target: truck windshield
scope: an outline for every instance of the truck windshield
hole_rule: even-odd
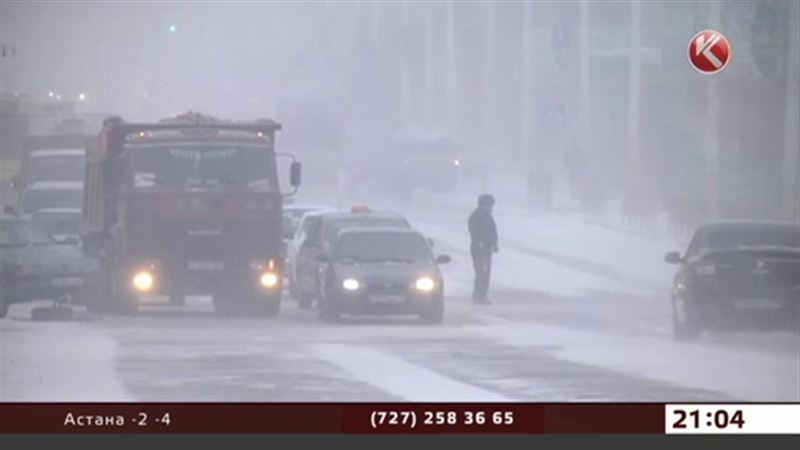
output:
[[[267,147],[254,145],[196,144],[189,145],[167,144],[165,145],[137,146],[130,149],[133,171],[132,183],[134,188],[144,188],[165,186],[183,188],[208,187],[244,187],[256,189],[273,189],[277,187],[273,155]]]

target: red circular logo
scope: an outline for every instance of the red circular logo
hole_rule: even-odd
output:
[[[688,50],[688,57],[691,64],[696,70],[704,74],[714,74],[723,70],[731,60],[732,54],[730,43],[726,37],[721,33],[715,30],[705,30],[694,35],[689,43]]]

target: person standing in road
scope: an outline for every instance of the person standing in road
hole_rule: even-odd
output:
[[[498,252],[498,238],[496,224],[492,216],[492,210],[495,202],[493,196],[489,194],[481,194],[478,199],[478,207],[473,211],[468,220],[468,225],[471,241],[470,247],[475,276],[472,298],[473,303],[480,304],[486,304],[491,303],[488,298],[488,293],[491,271],[492,253]]]

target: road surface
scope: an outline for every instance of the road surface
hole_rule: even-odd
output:
[[[30,321],[30,305],[13,305],[8,318],[0,321],[0,398],[4,401],[263,401],[267,402],[360,401],[706,401],[771,400],[800,401],[800,343],[797,332],[711,333],[696,342],[673,342],[671,335],[667,269],[657,273],[628,254],[636,247],[659,261],[669,243],[643,244],[649,237],[621,236],[630,246],[612,241],[619,233],[568,221],[527,228],[517,211],[497,211],[502,240],[489,307],[473,305],[468,301],[471,268],[464,240],[464,215],[438,208],[423,208],[410,215],[414,224],[434,239],[436,253],[451,253],[454,263],[443,267],[447,292],[445,324],[430,326],[407,317],[349,318],[338,324],[322,323],[315,310],[302,310],[286,297],[278,318],[223,318],[213,315],[210,298],[190,298],[184,308],[152,304],[135,317],[83,314],[73,322],[45,323]],[[575,246],[592,235],[619,250],[615,252],[587,243]]]

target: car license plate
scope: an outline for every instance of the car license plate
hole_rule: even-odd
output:
[[[737,299],[734,303],[736,308],[741,309],[780,309],[784,306],[783,302],[779,299]]]
[[[189,270],[220,270],[224,268],[224,263],[220,261],[189,261],[187,266]]]
[[[406,299],[404,295],[375,295],[370,298],[371,303],[382,304],[391,304],[404,303]]]
[[[65,277],[61,278],[55,278],[51,280],[51,285],[55,287],[62,287],[79,286],[83,284],[83,279],[80,277]]]

